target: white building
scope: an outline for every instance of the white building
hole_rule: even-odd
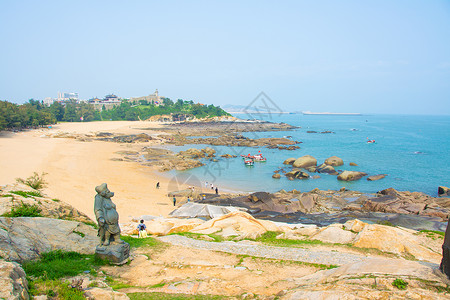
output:
[[[63,102],[71,100],[74,100],[79,101],[79,98],[78,93],[73,92],[65,93],[58,92],[58,96],[57,101]]]

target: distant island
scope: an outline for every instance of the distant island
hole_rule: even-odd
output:
[[[306,111],[302,111],[302,114],[305,115],[345,115],[358,116],[363,115],[360,113],[341,113],[323,112],[316,112]]]

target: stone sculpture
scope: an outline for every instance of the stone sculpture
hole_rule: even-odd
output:
[[[447,225],[444,240],[442,247],[443,251],[443,257],[439,268],[450,280],[450,232],[448,224]]]
[[[110,262],[118,264],[126,262],[129,256],[129,244],[120,239],[120,228],[118,222],[119,216],[116,209],[116,206],[111,199],[115,194],[109,190],[106,183],[103,183],[95,188],[97,195],[95,196],[94,211],[98,224],[98,234],[100,241],[96,248],[96,253],[100,258],[109,260]]]

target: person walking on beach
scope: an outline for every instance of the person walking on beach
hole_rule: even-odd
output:
[[[187,200],[188,204],[190,201],[190,197],[188,195]]]
[[[207,196],[203,195],[202,200],[206,200],[206,197]]]
[[[141,238],[145,238],[147,237],[146,226],[144,223],[144,220],[140,220],[140,224],[137,227],[137,228],[139,232],[138,237]]]
[[[160,182],[157,182],[156,187],[156,189],[159,189],[160,187]]]
[[[174,194],[173,199],[173,205],[176,206],[176,198]]]
[[[209,188],[208,187],[208,182],[206,180],[205,185],[205,189]]]
[[[215,188],[215,192],[218,196],[218,187]]]
[[[212,191],[213,189],[214,191],[214,186],[212,182],[210,186]]]

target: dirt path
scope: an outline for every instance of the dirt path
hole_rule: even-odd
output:
[[[164,242],[174,245],[187,247],[196,249],[200,249],[218,251],[240,255],[246,255],[266,258],[286,260],[328,265],[340,265],[364,261],[369,261],[373,258],[361,254],[337,252],[333,249],[325,250],[283,247],[276,247],[263,245],[248,241],[233,242],[229,241],[219,243],[215,242],[211,242],[193,239],[177,235],[161,236],[158,239]]]

